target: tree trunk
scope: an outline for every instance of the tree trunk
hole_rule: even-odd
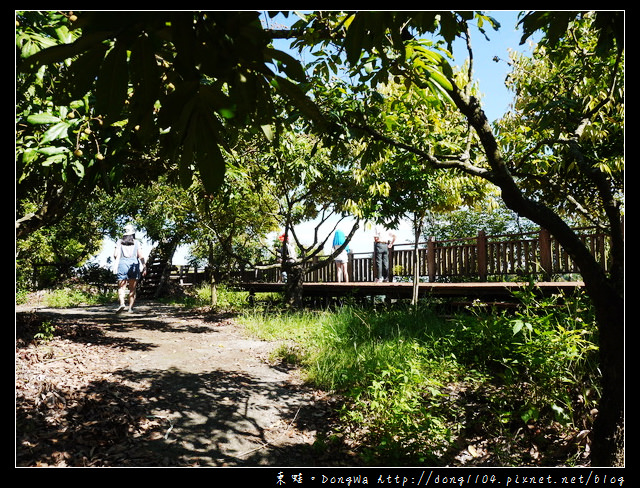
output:
[[[526,199],[519,195],[515,198],[503,189],[503,198],[509,207],[545,228],[554,236],[580,269],[587,293],[594,307],[598,327],[600,368],[602,375],[602,394],[595,423],[593,427],[593,440],[591,460],[593,466],[613,466],[618,464],[623,456],[624,410],[624,290],[619,284],[619,277],[616,271],[609,277],[579,237],[569,226],[550,210]],[[620,255],[614,244],[611,255]],[[614,224],[612,231],[614,235],[618,230]]]
[[[591,461],[593,466],[614,466],[621,462],[623,455],[624,411],[624,290],[619,284],[617,272],[609,276],[575,232],[550,209],[524,198],[519,192],[515,192],[507,186],[503,187],[503,199],[509,208],[547,229],[556,239],[577,265],[584,281],[587,293],[594,307],[598,327],[600,368],[602,375],[602,394],[599,405],[597,417],[593,427],[593,439]],[[620,255],[614,244],[613,255]],[[617,230],[614,225],[611,233],[616,234]]]
[[[285,283],[285,303],[292,308],[298,308],[302,305],[304,274],[302,269],[300,266],[290,263],[283,263],[282,270],[286,273],[287,279]]]
[[[458,108],[467,118],[478,134],[491,168],[490,172],[482,173],[467,167],[468,172],[487,179],[499,187],[505,204],[520,216],[528,218],[550,232],[574,261],[580,270],[586,289],[595,309],[598,324],[600,361],[602,376],[602,395],[599,406],[599,412],[593,428],[593,440],[591,461],[594,466],[612,466],[621,463],[623,454],[624,412],[624,287],[623,239],[620,221],[616,222],[615,211],[608,214],[611,225],[613,266],[611,276],[607,276],[602,267],[577,235],[553,210],[538,202],[525,198],[511,175],[502,155],[489,123],[477,100],[466,97],[455,87],[449,92]]]
[[[420,215],[414,214],[414,240],[413,261],[414,271],[412,291],[412,305],[417,308],[419,296],[418,289],[419,291],[419,278],[420,274],[419,269],[418,244],[423,225],[424,217],[424,213]]]
[[[174,254],[183,236],[181,235],[175,235],[170,238],[161,240],[149,256],[149,264],[154,263],[159,269],[159,280],[153,294],[155,298],[160,297],[166,291],[171,272],[172,260]],[[147,274],[147,279],[151,279],[153,277]],[[145,284],[143,280],[143,289]]]
[[[623,466],[624,456],[624,372],[625,361],[624,340],[624,298],[609,287],[607,282],[590,286],[589,294],[594,302],[599,326],[600,365],[602,373],[602,395],[598,409],[598,414],[594,423],[591,461],[593,466]]]
[[[210,283],[210,294],[211,292],[210,304],[213,308],[217,306],[217,286],[215,276],[215,271],[213,267],[213,261],[214,263],[213,254],[213,245],[211,241],[209,241],[209,269],[210,277],[209,275]]]

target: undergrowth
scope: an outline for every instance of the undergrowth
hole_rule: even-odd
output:
[[[403,305],[371,308],[347,306],[321,311],[276,312],[253,309],[242,314],[240,319],[252,333],[269,340],[281,340],[279,352],[282,358],[300,364],[308,381],[322,388],[340,393],[346,400],[340,413],[343,433],[352,437],[365,461],[392,464],[440,464],[452,462],[453,453],[471,439],[483,436],[491,447],[490,463],[495,465],[578,464],[586,457],[585,444],[575,445],[559,459],[556,454],[531,453],[532,433],[537,433],[536,448],[554,448],[559,438],[590,428],[590,413],[599,399],[595,322],[587,300],[581,297],[538,299],[529,291],[520,296],[523,306],[516,311],[486,311],[472,306],[452,316],[441,317],[424,302],[418,309]]]
[[[23,290],[17,290],[15,295],[16,305],[24,304],[28,303],[35,306],[55,308],[61,308],[79,306],[96,305],[100,305],[114,302],[117,298],[115,291],[111,291],[103,292],[92,287],[88,286],[76,286],[58,288],[30,293]]]

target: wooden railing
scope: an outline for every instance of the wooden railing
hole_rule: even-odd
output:
[[[418,243],[417,256],[418,273],[420,281],[438,282],[502,280],[520,276],[549,282],[558,275],[579,274],[577,267],[555,239],[544,229],[537,232],[488,236],[482,231],[475,237],[437,241],[432,239]],[[414,243],[406,244],[396,244],[390,254],[390,281],[413,281],[415,265]],[[349,280],[355,282],[370,282],[376,279],[373,252],[363,253],[350,253],[348,262]],[[604,233],[596,232],[594,228],[575,229],[606,271],[608,239]],[[332,260],[322,257],[305,264],[306,269],[317,263],[324,263],[322,267],[306,273],[304,281],[317,283],[337,281],[337,270]],[[279,266],[266,269],[253,269],[231,274],[234,281],[253,282],[278,282],[283,280]],[[202,281],[202,275],[196,270],[192,271],[181,266],[171,277],[184,283],[193,283]]]
[[[538,232],[489,236],[481,231],[476,237],[438,241],[432,239],[418,243],[418,273],[421,281],[486,281],[490,279],[503,279],[514,276],[535,277],[547,281],[558,275],[579,274],[578,270],[571,259],[549,232],[544,229]],[[408,244],[396,244],[390,254],[391,279],[398,281],[412,281],[414,274],[414,243]],[[375,280],[374,257],[371,253],[350,253],[348,266],[350,281],[369,282]],[[593,228],[575,229],[599,262],[607,271],[607,236]],[[326,265],[305,275],[305,282],[337,282],[337,271],[332,261],[326,259]],[[242,278],[246,281],[260,281],[275,282],[281,280],[280,269],[253,270]]]
[[[418,252],[418,275],[430,281],[464,279],[474,279],[485,281],[493,277],[522,276],[538,276],[545,280],[551,279],[554,275],[579,274],[579,270],[555,238],[544,229],[538,232],[486,236],[482,231],[474,238],[470,238],[441,241],[430,240],[424,243],[419,243]],[[406,245],[396,246],[393,252],[392,269],[394,276],[413,279],[414,273],[414,251],[412,243],[409,250]],[[578,230],[582,239],[603,267],[607,270],[607,260],[606,256],[607,240],[605,235],[586,228]]]

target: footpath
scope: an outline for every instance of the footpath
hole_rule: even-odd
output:
[[[82,307],[67,309],[16,309],[18,328],[44,322],[56,328],[56,339],[37,345],[21,341],[18,332],[16,347],[16,466],[281,466],[346,465],[354,460],[343,452],[329,454],[313,447],[320,436],[324,436],[331,421],[334,400],[324,393],[304,385],[296,370],[272,363],[270,354],[277,345],[247,336],[231,316],[211,314],[143,301],[134,313],[114,314],[114,307]]]

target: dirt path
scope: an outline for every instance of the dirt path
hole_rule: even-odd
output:
[[[113,307],[88,307],[69,309],[41,309],[34,313],[18,310],[18,323],[44,322],[56,325],[56,339],[43,345],[16,343],[16,466],[298,466],[347,464],[342,453],[333,459],[325,458],[312,447],[322,429],[328,425],[332,399],[323,393],[304,385],[295,371],[269,362],[275,344],[248,337],[231,317],[186,311],[180,308],[152,303],[141,303],[134,314],[113,314]]]

